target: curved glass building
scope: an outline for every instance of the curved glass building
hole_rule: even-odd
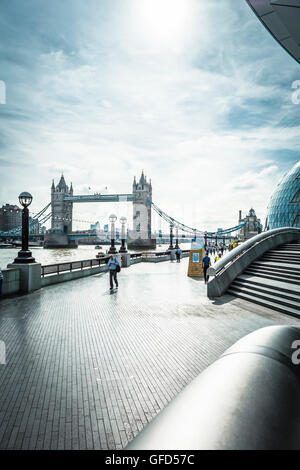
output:
[[[286,174],[278,185],[271,197],[268,209],[268,213],[266,221],[266,230],[283,227],[300,227],[300,159],[293,168]]]
[[[300,0],[246,0],[250,6],[262,23],[271,34],[292,57],[300,64],[300,30],[299,26],[300,22]]]

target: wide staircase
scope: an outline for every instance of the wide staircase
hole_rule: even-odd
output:
[[[296,316],[300,316],[300,242],[282,245],[275,249],[267,252],[260,258],[254,262],[239,276],[234,281],[230,286],[227,293],[243,299],[280,312]]]

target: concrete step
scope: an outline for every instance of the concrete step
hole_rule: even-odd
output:
[[[262,299],[256,296],[253,296],[253,294],[249,294],[244,292],[240,292],[230,287],[227,292],[227,293],[237,297],[259,305],[264,307],[278,311],[282,313],[290,315],[296,317],[300,318],[300,308],[293,308],[295,307],[281,305],[273,301],[269,300]]]
[[[287,263],[293,265],[299,265],[300,263],[300,258],[299,260],[295,259],[288,259],[288,260],[285,258],[278,258],[266,255],[261,258],[262,261],[266,261],[280,263]]]
[[[274,250],[271,250],[255,261],[239,276],[234,280],[227,291],[227,293],[250,302],[257,304],[266,308],[271,309],[300,318],[300,243],[283,245]]]
[[[294,255],[290,253],[286,254],[285,253],[279,254],[271,253],[267,252],[263,257],[265,258],[265,257],[283,260],[288,261],[295,261],[300,260],[300,254],[298,255]]]
[[[287,246],[298,246],[300,249],[300,244],[299,242],[295,242],[293,243],[285,243],[284,245],[280,245],[278,248],[284,247]]]
[[[299,304],[300,306],[300,292],[299,292],[298,296],[296,292],[291,293],[285,292],[284,292],[271,287],[266,287],[262,285],[255,284],[255,285],[245,281],[238,278],[232,283],[232,287],[242,288],[243,287],[251,290],[255,292],[260,292],[266,294],[270,293],[272,295],[285,299],[293,301]]]
[[[300,249],[292,248],[288,248],[290,249],[279,249],[269,251],[271,252],[282,253],[286,253],[297,254],[295,255],[299,254],[300,250]]]
[[[266,252],[266,254],[280,256],[300,256],[300,251],[296,250],[270,250]]]
[[[300,264],[298,268],[298,266],[287,262],[285,263],[277,263],[276,261],[270,262],[262,261],[258,260],[252,262],[251,266],[258,266],[264,269],[277,269],[282,271],[286,271],[289,270],[295,273],[296,274],[300,274]]]
[[[250,295],[250,294],[256,297],[263,299],[272,301],[281,305],[288,306],[299,309],[299,315],[300,313],[300,297],[294,297],[283,294],[279,291],[275,291],[268,289],[260,289],[255,286],[247,285],[238,283],[234,283],[229,287],[232,289],[240,292],[244,292]]]
[[[250,269],[262,273],[260,274],[266,273],[264,274],[272,273],[270,274],[285,275],[292,276],[293,278],[300,279],[300,272],[298,272],[292,271],[288,269],[281,270],[274,268],[265,268],[260,266],[252,265],[247,269]]]
[[[253,266],[259,266],[272,268],[277,269],[286,269],[296,273],[300,272],[300,264],[298,265],[292,265],[288,263],[281,263],[266,261],[261,261],[260,259],[256,261],[255,261],[250,265]]]
[[[297,253],[300,251],[300,245],[299,247],[296,245],[291,245],[289,246],[284,246],[276,248],[273,250],[268,250],[271,251],[273,254],[274,252],[279,253],[277,252],[282,253],[284,250],[284,252],[289,251]]]
[[[244,288],[239,288],[235,286],[231,286],[230,291],[231,295],[246,295],[253,298],[254,301],[259,300],[265,302],[273,302],[271,303],[276,304],[281,308],[290,308],[298,312],[300,318],[300,303],[295,302],[275,296],[271,294],[265,294]]]
[[[281,258],[288,259],[296,259],[300,258],[300,252],[283,252],[285,251],[279,252],[269,252],[271,251],[264,253],[264,256],[269,256],[278,258],[283,259]]]
[[[254,266],[251,265],[245,272],[250,272],[250,271],[255,274],[256,272],[260,274],[261,275],[269,275],[283,278],[289,280],[289,279],[297,281],[300,281],[300,275],[296,273],[292,272],[292,273],[285,271],[278,271],[274,269],[270,269],[258,268]]]
[[[283,282],[279,280],[271,280],[267,278],[255,276],[253,275],[243,273],[236,279],[238,279],[251,284],[261,286],[259,287],[273,288],[273,289],[292,294],[300,295],[300,290],[298,285],[296,285],[289,283]]]
[[[300,245],[294,244],[290,244],[292,245],[283,245],[276,248],[272,250],[269,251],[276,251],[293,250],[291,251],[296,250],[294,251],[300,250]]]
[[[277,250],[300,250],[300,244],[287,244],[286,245],[282,245],[279,247],[275,249]]]
[[[245,271],[245,274],[249,274],[257,277],[266,279],[275,280],[285,283],[293,284],[298,285],[300,286],[300,280],[290,277],[284,276],[280,274],[272,273],[263,273],[259,271],[250,268]]]

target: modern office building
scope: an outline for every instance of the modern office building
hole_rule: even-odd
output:
[[[18,206],[9,204],[4,204],[0,210],[0,230],[3,231],[7,231],[21,226],[22,224],[22,210]]]
[[[271,34],[290,55],[300,64],[300,0],[246,0],[247,2],[263,24]]]
[[[286,174],[278,185],[270,199],[266,221],[266,230],[283,227],[300,227],[300,159],[293,168]]]

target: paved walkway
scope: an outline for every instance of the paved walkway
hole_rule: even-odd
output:
[[[188,260],[184,259],[180,265],[169,262],[157,264],[143,263],[122,270],[119,276],[119,291],[109,294],[107,274],[102,274],[45,288],[30,295],[1,300],[0,305],[0,340],[5,341],[7,349],[7,365],[0,365],[0,449],[120,449],[188,383],[240,337],[260,327],[273,324],[299,324],[298,320],[226,296],[214,303],[206,298],[204,282],[186,277]]]

